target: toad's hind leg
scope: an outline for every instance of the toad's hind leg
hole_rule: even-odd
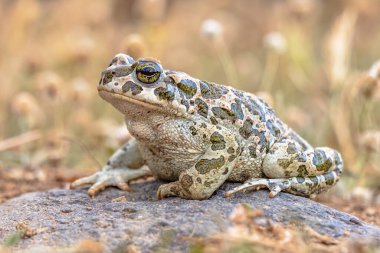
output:
[[[335,185],[339,178],[336,172],[330,172],[328,173],[311,177],[298,177],[284,178],[274,179],[260,178],[262,179],[253,178],[246,181],[241,185],[232,189],[225,194],[226,197],[230,197],[235,193],[245,190],[253,189],[256,190],[263,188],[268,188],[270,191],[269,197],[275,197],[279,192],[283,191],[302,196],[313,196],[326,190]]]
[[[244,190],[251,189],[268,188],[270,191],[270,197],[276,196],[279,192],[284,191],[297,195],[306,196],[312,196],[327,190],[336,184],[339,179],[342,172],[343,166],[342,158],[338,152],[329,148],[320,148],[304,150],[296,141],[285,139],[273,145],[270,151],[265,157],[262,165],[264,174],[268,177],[260,179],[254,178],[248,180],[242,185],[237,187],[226,193],[226,196],[230,196],[235,193]]]

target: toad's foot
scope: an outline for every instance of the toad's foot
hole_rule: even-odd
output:
[[[225,197],[229,197],[236,193],[244,190],[253,189],[257,190],[263,188],[267,188],[270,190],[269,197],[275,197],[279,192],[284,191],[297,195],[311,197],[317,194],[327,190],[333,186],[339,180],[339,176],[334,171],[325,174],[302,178],[304,177],[298,177],[284,178],[272,179],[260,178],[262,179],[253,178],[248,180],[241,185],[225,193]]]
[[[134,169],[122,168],[118,169],[102,170],[90,176],[81,178],[71,183],[70,188],[72,189],[80,187],[87,184],[92,184],[88,191],[88,196],[92,197],[97,193],[103,190],[108,186],[115,186],[122,190],[127,191],[129,188],[127,182],[133,179],[135,179],[143,176],[147,176],[151,175],[151,171],[146,167],[143,167],[139,169]]]
[[[288,188],[291,184],[289,180],[290,179],[276,179],[254,178],[246,181],[241,185],[232,189],[232,190],[228,191],[225,193],[225,197],[230,197],[234,194],[238,192],[251,189],[258,190],[262,188],[268,188],[270,191],[269,197],[274,197],[280,192],[284,189]]]

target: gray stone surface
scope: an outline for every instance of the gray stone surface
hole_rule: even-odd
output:
[[[281,223],[292,223],[309,226],[320,233],[335,237],[342,236],[347,230],[352,238],[366,239],[372,238],[380,244],[380,228],[369,225],[351,215],[343,213],[308,199],[284,193],[273,199],[268,198],[268,191],[249,192],[244,194],[238,194],[232,198],[223,198],[223,192],[235,185],[226,183],[214,196],[207,200],[201,201],[172,198],[157,201],[155,195],[159,182],[131,184],[133,192],[124,192],[114,189],[108,189],[92,199],[88,197],[85,190],[53,190],[45,192],[28,193],[0,205],[0,240],[13,233],[18,222],[27,222],[31,228],[44,228],[45,230],[30,238],[24,239],[18,244],[17,249],[29,249],[44,246],[55,246],[61,249],[77,243],[79,239],[87,238],[98,240],[104,243],[109,251],[133,243],[144,252],[151,252],[163,247],[179,251],[184,251],[190,242],[184,238],[205,236],[225,230],[229,225],[228,216],[238,203],[247,203],[254,207],[263,209],[265,216]],[[111,202],[111,200],[124,195],[128,202]]]

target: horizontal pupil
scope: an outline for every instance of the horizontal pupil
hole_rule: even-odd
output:
[[[151,76],[155,74],[156,73],[158,72],[153,68],[149,67],[147,67],[142,69],[141,68],[140,73],[141,73],[147,76]]]

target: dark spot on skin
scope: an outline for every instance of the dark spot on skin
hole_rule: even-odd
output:
[[[219,118],[223,120],[227,119],[232,120],[236,119],[235,118],[235,114],[232,111],[225,108],[217,107],[213,107],[211,110],[216,118]]]
[[[215,125],[219,124],[218,123],[217,119],[213,116],[211,116],[210,119],[211,123]]]
[[[111,165],[111,161],[109,159],[107,162],[108,167],[109,166]]]
[[[253,129],[253,133],[255,136],[259,136],[259,140],[260,139],[258,144],[260,145],[260,152],[263,152],[264,150],[268,151],[269,149],[269,144],[268,140],[267,140],[265,135],[265,131],[261,132],[260,133],[257,129]]]
[[[241,105],[241,100],[239,99],[235,99],[235,103],[232,103],[231,106],[231,110],[233,113],[235,117],[236,120],[236,118],[242,120],[244,119],[244,115]]]
[[[266,122],[266,125],[272,135],[276,137],[280,136],[281,132],[281,129],[276,125],[277,124],[273,122],[273,119],[272,121],[271,119]]]
[[[186,111],[188,111],[190,107],[190,105],[188,99],[186,99],[183,93],[179,93],[181,100],[180,98],[180,103],[186,107]]]
[[[333,185],[335,182],[335,177],[333,173],[327,173],[325,176],[324,174],[325,182],[327,185]]]
[[[286,178],[290,177],[290,176],[292,172],[293,171],[286,170],[285,169],[284,174]]]
[[[243,148],[242,150],[239,146],[236,150],[236,155],[240,156],[243,150]]]
[[[315,176],[311,177],[308,178],[315,184],[318,184],[318,178]]]
[[[302,184],[305,180],[305,179],[301,177],[298,177],[296,178],[297,182]]]
[[[231,162],[236,159],[237,156],[235,155],[231,155],[230,157],[229,155],[228,161]]]
[[[117,82],[115,82],[114,85],[117,86],[120,84]]]
[[[232,89],[232,93],[233,92],[235,96],[239,97],[239,98],[244,100],[244,93],[243,92],[238,90]]]
[[[202,97],[208,99],[217,99],[224,95],[228,93],[228,89],[223,86],[213,83],[204,81],[200,81],[200,86]]]
[[[114,76],[112,72],[106,72],[103,76],[103,85],[105,85],[110,82],[112,81],[113,76]]]
[[[227,167],[224,172],[221,174],[226,175],[228,173],[229,169]]]
[[[298,176],[303,176],[301,177],[307,176],[308,172],[307,173],[307,169],[305,165],[300,165],[297,170],[298,174]]]
[[[251,173],[247,170],[245,170],[240,173],[241,174],[240,176],[243,182],[244,181],[245,181],[251,178],[252,177]]]
[[[298,153],[297,152],[297,147],[295,143],[291,142],[288,144],[287,151],[287,153],[292,154]]]
[[[122,148],[122,149],[124,152],[128,150],[128,145],[124,145]]]
[[[204,184],[205,187],[209,188],[213,182],[214,181],[206,181]]]
[[[199,177],[197,177],[196,180],[200,185],[202,182],[201,178]]]
[[[260,121],[264,122],[265,120],[265,116],[266,114],[264,108],[254,100],[251,98],[243,100],[243,103],[244,105],[248,110],[250,112],[254,115],[258,116],[260,120]]]
[[[204,139],[208,137],[207,136],[206,134],[203,134],[203,137]]]
[[[190,130],[192,135],[195,136],[193,135],[197,135],[197,130],[194,126],[190,126]]]
[[[215,132],[210,136],[210,140],[212,144],[211,147],[212,151],[221,150],[225,149],[225,141],[223,136],[217,132]]]
[[[229,147],[227,150],[227,153],[232,154],[236,151],[235,150],[233,147]]]
[[[131,81],[129,81],[125,83],[122,87],[123,92],[125,92],[132,91],[132,95],[136,95],[142,92],[143,88],[140,86]]]
[[[180,180],[180,183],[183,188],[186,189],[190,188],[193,183],[193,181],[192,177],[186,174],[182,176]]]
[[[180,196],[180,192],[178,188],[179,187],[173,186],[170,187],[170,192],[175,196]]]
[[[336,165],[343,165],[343,162],[340,155],[337,151],[334,150],[334,160]]]
[[[334,160],[334,161],[336,168],[336,172],[339,176],[342,172],[343,168],[343,162],[340,155],[337,151],[334,150],[334,156],[333,154]]]
[[[202,100],[198,98],[195,101],[195,102],[198,107],[198,114],[206,118],[207,118],[208,114],[208,107],[207,103],[206,103]]]
[[[320,149],[315,149],[314,152],[313,163],[316,167],[318,171],[322,171],[326,172],[331,168],[332,164],[332,163],[331,159],[326,157],[326,155],[324,151]]]
[[[176,84],[180,91],[182,91],[188,99],[192,98],[196,93],[197,90],[197,86],[195,82],[191,80],[187,79],[184,79],[180,81],[180,82]]]
[[[203,123],[202,122],[200,126],[203,128],[207,128],[207,124]]]
[[[195,169],[201,174],[205,174],[215,169],[220,169],[225,163],[224,155],[223,157],[222,154],[219,158],[211,159],[200,159],[195,165]]]
[[[297,154],[296,158],[298,162],[306,162],[307,160],[307,159],[306,155],[302,152],[298,154]]]
[[[159,97],[158,98],[162,100],[173,101],[174,99],[174,93],[171,91],[170,91],[163,87],[159,87],[155,89],[154,92],[155,95]]]
[[[253,131],[252,125],[253,125],[252,121],[251,119],[247,119],[243,124],[243,125],[239,130],[240,135],[245,139],[247,139],[252,135]]]
[[[174,85],[175,82],[173,78],[169,76],[167,76],[162,80],[164,81],[166,85]]]
[[[292,160],[286,159],[278,159],[277,161],[278,165],[282,167],[284,170],[289,167],[292,163]]]
[[[256,158],[257,158],[256,151],[256,149],[257,147],[253,145],[249,146],[248,147],[249,153],[251,157]]]

